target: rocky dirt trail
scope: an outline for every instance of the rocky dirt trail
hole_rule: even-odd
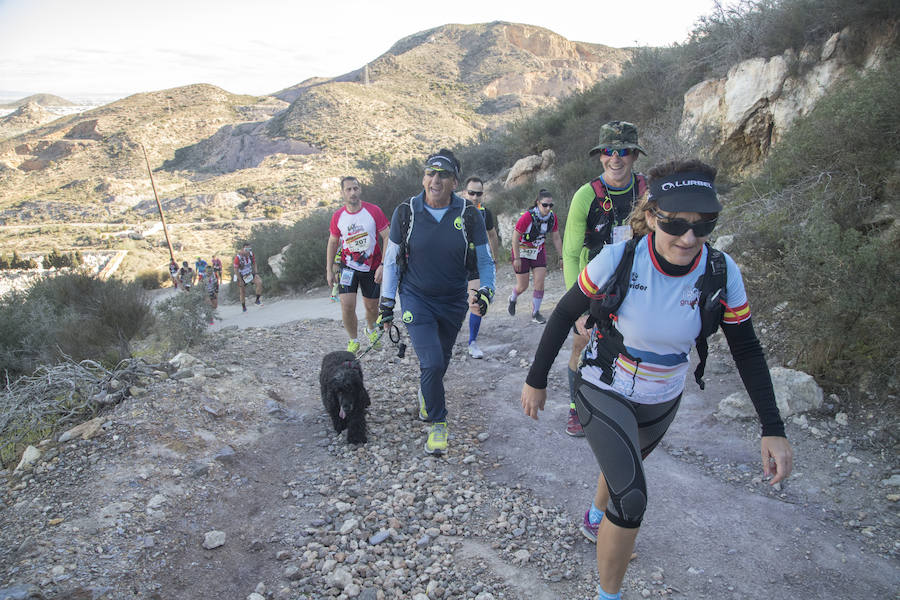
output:
[[[96,430],[67,442],[47,440],[36,463],[18,473],[0,472],[0,598],[119,599],[314,599],[595,599],[594,548],[576,529],[593,493],[598,469],[586,441],[564,435],[567,401],[565,359],[559,359],[551,376],[548,406],[537,423],[521,414],[519,391],[543,326],[507,314],[501,301],[483,323],[480,341],[487,358],[476,361],[465,355],[465,325],[447,376],[451,448],[443,458],[427,457],[422,450],[426,427],[414,418],[417,365],[412,349],[400,360],[391,344],[362,358],[371,400],[369,444],[356,448],[332,432],[319,400],[318,371],[322,355],[346,344],[338,313],[323,292],[271,302],[242,314],[238,305],[221,306],[222,323],[171,372],[159,372],[98,420]],[[679,415],[665,441],[647,461],[651,501],[624,588],[624,598],[744,599],[897,598],[900,580],[897,510],[900,472],[892,447],[883,443],[878,414],[836,418],[838,398],[824,411],[787,419],[787,433],[796,451],[795,475],[779,490],[761,480],[757,424],[714,417],[716,404],[741,385],[728,360],[710,363],[707,392],[690,383]],[[557,271],[548,280],[548,305],[557,300],[561,286]],[[511,274],[502,271],[500,299],[509,293]],[[727,353],[720,340],[712,347],[716,357]]]

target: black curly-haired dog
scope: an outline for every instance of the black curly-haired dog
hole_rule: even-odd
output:
[[[354,353],[346,351],[336,351],[328,354],[323,357],[319,378],[321,387],[322,400],[325,408],[331,418],[335,431],[339,433],[346,428],[348,443],[358,444],[367,443],[366,410],[371,402],[363,383],[362,368]]]

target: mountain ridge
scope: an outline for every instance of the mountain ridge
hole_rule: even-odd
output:
[[[77,104],[61,97],[51,94],[41,93],[37,93],[19,99],[12,102],[0,104],[0,109],[16,109],[31,103],[37,104],[43,107],[54,106],[64,107],[75,106]]]

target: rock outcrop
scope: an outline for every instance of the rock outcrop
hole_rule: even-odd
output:
[[[554,165],[556,158],[556,153],[551,149],[546,149],[539,155],[530,155],[517,160],[507,175],[504,185],[507,189],[514,187],[533,181],[540,180],[546,177],[548,170]]]
[[[718,164],[737,170],[752,171],[768,154],[771,147],[777,143],[795,120],[811,111],[819,100],[835,85],[857,70],[858,56],[853,53],[854,33],[846,29],[833,35],[820,47],[807,47],[798,54],[792,49],[771,58],[752,58],[734,65],[723,78],[704,81],[695,85],[685,94],[683,112],[679,135],[684,139],[704,147]],[[862,63],[867,67],[878,63],[887,42],[871,42]],[[889,40],[895,34],[884,34]]]

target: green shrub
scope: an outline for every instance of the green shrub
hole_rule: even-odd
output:
[[[285,254],[284,271],[280,280],[292,286],[307,287],[325,284],[325,275],[324,268],[330,222],[333,211],[326,209],[319,209],[309,214],[302,220],[297,222],[290,231],[290,246]]]
[[[36,269],[38,265],[36,261],[30,258],[26,259],[20,258],[15,250],[9,258],[4,255],[0,255],[0,269],[6,270],[19,269]]]
[[[55,363],[63,353],[76,360],[93,359],[112,365],[129,356],[131,340],[143,332],[152,321],[149,303],[143,291],[138,285],[117,280],[102,281],[83,274],[63,274],[40,280],[25,292],[11,295],[0,301],[4,316],[0,323],[0,370],[15,376],[32,372],[38,365]]]
[[[149,290],[160,289],[164,283],[171,280],[170,275],[167,270],[163,271],[156,269],[148,269],[140,272],[136,275],[134,280],[142,289]]]
[[[410,160],[389,170],[377,171],[373,176],[372,181],[363,186],[363,199],[380,207],[389,221],[396,206],[422,191],[422,181],[424,165],[426,155],[421,158]],[[474,172],[466,171],[467,165],[463,163],[464,171],[463,179]]]
[[[171,352],[184,350],[201,339],[205,333],[208,324],[215,315],[215,311],[206,300],[205,290],[192,289],[188,292],[179,292],[157,304],[154,309],[157,323],[156,333]]]
[[[39,365],[53,362],[57,355],[51,342],[55,336],[58,316],[48,300],[43,298],[28,299],[27,292],[14,292],[0,299],[0,309],[4,316],[0,321],[0,370],[6,376],[12,377],[33,372]]]
[[[62,268],[81,267],[83,263],[82,257],[79,251],[61,254],[54,248],[50,253],[45,256],[42,263],[44,269],[57,268]]]

